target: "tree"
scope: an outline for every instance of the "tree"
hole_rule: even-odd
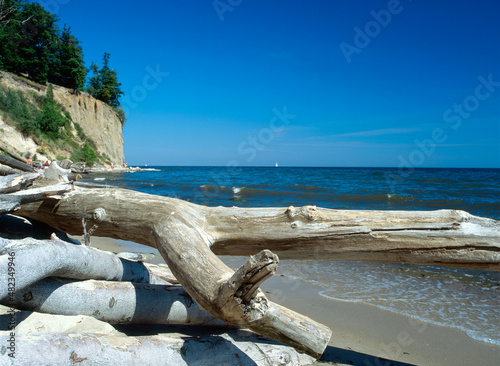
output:
[[[83,50],[79,45],[79,41],[72,35],[70,27],[65,25],[60,37],[59,41],[52,55],[51,61],[52,63],[51,71],[49,74],[49,80],[54,83],[62,86],[76,90],[81,89],[85,83],[87,71],[84,64],[83,55]]]
[[[18,66],[17,73],[27,73],[32,80],[41,83],[48,82],[50,59],[51,55],[59,40],[57,22],[58,18],[54,15],[47,11],[39,3],[25,3],[20,12],[21,19],[28,19],[21,22],[19,31],[21,32],[21,41],[17,48],[17,51],[22,61]]]
[[[0,0],[0,68],[9,71],[18,73],[22,63],[22,59],[18,52],[19,46],[23,43],[22,26],[29,19],[22,19],[21,13],[22,1],[4,0]]]
[[[121,83],[118,82],[117,73],[109,67],[110,54],[105,51],[103,58],[103,67],[99,70],[97,64],[92,63],[90,70],[93,71],[93,75],[89,80],[87,90],[93,97],[102,101],[116,108],[120,106],[119,98],[124,94],[120,87],[121,87]]]
[[[101,89],[102,82],[101,81],[100,72],[97,65],[93,62],[92,63],[90,67],[89,72],[91,71],[93,72],[93,76],[89,78],[89,81],[87,87],[87,92],[96,98],[98,94]]]

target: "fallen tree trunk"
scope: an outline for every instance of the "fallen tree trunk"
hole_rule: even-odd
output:
[[[0,150],[1,150],[5,152],[14,158],[24,163],[27,163],[27,159],[18,154],[5,146],[1,144],[0,145]]]
[[[227,324],[215,318],[199,308],[197,304],[181,286],[141,284],[126,282],[100,281],[89,280],[82,281],[48,278],[18,291],[11,297],[0,302],[0,304],[18,309],[58,315],[86,315],[111,324],[169,324],[215,326],[227,326]]]
[[[16,174],[0,177],[0,193],[8,193],[17,191],[25,188],[25,187],[36,179],[40,177],[40,173],[26,173],[24,174]]]
[[[20,291],[42,279],[53,276],[75,279],[91,279],[115,281],[128,281],[138,283],[164,284],[169,283],[152,274],[145,265],[140,262],[130,261],[120,258],[113,254],[84,246],[67,243],[57,239],[42,241],[30,238],[22,240],[7,240],[0,237],[0,278],[9,278],[9,268],[14,267],[12,272],[15,272],[15,291]],[[0,301],[5,302],[8,295],[8,287],[3,285],[0,289]]]
[[[76,187],[73,191],[62,196],[60,200],[22,205],[17,214],[44,222],[68,233],[81,235],[82,229],[79,223],[83,217],[99,224],[96,235],[128,240],[158,248],[163,257],[176,277],[201,308],[227,323],[243,326],[317,357],[323,352],[331,334],[329,330],[311,320],[268,301],[258,286],[275,272],[278,260],[274,254],[263,249],[268,248],[293,258],[340,259],[373,260],[446,265],[493,270],[500,270],[500,227],[498,221],[475,217],[462,211],[446,210],[429,212],[375,211],[356,211],[323,209],[310,206],[299,208],[210,208],[171,198],[155,196],[121,189],[93,189]],[[244,255],[259,253],[234,273],[212,253]]]
[[[81,218],[92,219],[94,214],[99,227],[94,235],[127,240],[153,247],[157,246],[156,227],[166,219],[181,216],[188,226],[199,233],[203,243],[215,253],[225,255],[253,255],[264,249],[272,250],[283,259],[317,259],[362,260],[411,263],[425,265],[440,265],[487,270],[500,270],[500,221],[478,217],[459,210],[418,211],[369,211],[324,209],[313,206],[281,208],[246,208],[206,207],[171,198],[151,195],[120,189],[96,189],[76,187],[74,191],[55,202],[40,202],[24,205],[16,214],[41,221],[68,233],[82,235]]]
[[[225,333],[213,335],[174,337],[165,335],[128,337],[124,336],[82,333],[52,333],[16,335],[13,349],[9,349],[9,332],[0,332],[0,344],[6,345],[6,350],[0,353],[0,365],[31,365],[44,366],[78,364],[87,365],[135,365],[154,366],[166,364],[180,366],[232,365],[251,366],[259,365],[268,366],[278,365],[297,366],[313,365],[315,361],[312,357],[298,353],[292,348],[267,341],[253,335],[238,331],[237,334]],[[14,349],[14,358],[9,357]]]
[[[27,172],[31,172],[34,170],[32,166],[25,163],[16,159],[0,154],[0,164],[2,164],[10,167],[16,169]]]
[[[197,206],[183,201],[142,194],[126,190],[88,189],[77,187],[74,191],[67,193],[55,205],[47,201],[38,204],[23,205],[19,211],[19,215],[51,223],[55,227],[67,227],[71,233],[82,233],[82,228],[73,227],[72,217],[78,217],[77,222],[81,222],[83,212],[86,220],[94,220],[99,226],[95,235],[119,237],[157,247],[175,276],[200,307],[215,317],[231,324],[246,327],[260,334],[292,346],[298,350],[319,358],[326,347],[331,336],[330,329],[306,317],[268,301],[258,286],[266,279],[273,275],[278,261],[277,256],[266,250],[252,258],[239,271],[234,272],[221,261],[210,249],[210,234],[205,231],[206,223],[203,211]],[[142,212],[141,207],[148,208]]]

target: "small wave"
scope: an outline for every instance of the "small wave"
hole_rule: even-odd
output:
[[[340,201],[346,201],[365,202],[369,203],[386,202],[395,203],[402,202],[414,202],[419,201],[419,199],[410,195],[406,195],[390,194],[381,193],[379,194],[357,195],[353,195],[339,196],[333,200]]]
[[[351,303],[364,304],[397,314],[409,317],[423,323],[426,323],[440,326],[453,328],[466,333],[468,337],[481,342],[500,346],[500,339],[494,339],[484,334],[483,332],[471,330],[464,326],[450,322],[439,321],[430,319],[424,316],[417,316],[406,311],[398,310],[390,306],[386,306],[359,299],[350,299],[337,297],[328,294],[328,291],[319,291],[319,295],[330,300]]]
[[[98,177],[100,178],[94,178],[94,181],[103,181],[107,179],[103,177]]]
[[[140,168],[142,169],[138,170],[139,172],[142,171],[154,172],[158,172],[162,171],[160,169],[152,168]]]
[[[77,185],[79,185],[92,187],[105,188],[117,188],[117,186],[108,184],[101,184],[92,182],[78,181],[74,183]]]

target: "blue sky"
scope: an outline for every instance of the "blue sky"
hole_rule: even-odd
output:
[[[61,18],[61,24],[69,23],[75,36],[82,42],[87,66],[93,61],[100,64],[104,51],[111,54],[111,65],[117,72],[126,96],[121,100],[129,116],[124,128],[125,154],[128,163],[134,165],[207,165],[270,166],[277,162],[282,166],[474,167],[500,167],[500,3],[496,1],[430,0],[373,1],[331,0],[316,1],[212,0],[117,1],[41,0],[41,4]]]

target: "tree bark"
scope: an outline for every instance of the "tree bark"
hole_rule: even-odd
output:
[[[110,324],[163,324],[194,325],[227,327],[227,324],[215,318],[199,308],[197,304],[182,287],[169,285],[140,284],[128,282],[102,281],[89,280],[85,281],[78,281],[62,279],[47,278],[16,292],[12,298],[0,301],[2,305],[13,307],[20,310],[26,310],[59,315],[81,315],[90,316]]]

